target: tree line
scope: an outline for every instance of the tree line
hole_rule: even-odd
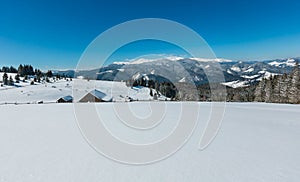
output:
[[[257,86],[255,92],[255,101],[260,102],[284,103],[300,104],[300,84],[299,63],[296,63],[296,65],[294,69],[291,73],[287,74],[279,75],[274,76],[269,79],[262,79]]]
[[[6,66],[2,66],[4,67],[0,68],[0,72],[12,73],[16,73],[19,71],[17,69],[12,66],[8,67]]]
[[[9,85],[11,86],[15,84],[13,83],[19,83],[21,80],[21,77],[24,79],[21,81],[25,82],[27,79],[28,81],[29,76],[33,77],[33,82],[32,80],[31,84],[34,84],[34,82],[41,82],[42,80],[43,79],[49,82],[49,79],[47,78],[53,77],[53,74],[51,70],[48,70],[48,71],[44,73],[39,69],[34,69],[32,65],[22,65],[21,63],[17,69],[12,66],[8,67],[7,66],[3,66],[0,70],[0,72],[4,72],[3,77],[3,85]],[[14,73],[16,74],[14,78],[11,75],[9,78],[7,73]]]
[[[300,104],[300,78],[299,63],[297,63],[292,72],[281,75],[275,75],[268,78],[262,78],[261,82],[251,84],[250,86],[237,88],[226,87],[227,97],[227,102],[258,102],[277,103],[281,103]],[[212,101],[211,96],[209,84],[205,84],[207,85],[202,85],[198,86],[199,93],[201,98],[206,101]]]

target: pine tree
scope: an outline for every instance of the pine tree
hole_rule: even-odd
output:
[[[299,66],[298,61],[296,65],[296,66],[292,72],[290,76],[290,88],[288,94],[288,98],[290,103],[299,103],[300,101],[299,95],[300,89],[300,79]]]
[[[265,102],[266,92],[265,94],[266,80],[264,77],[259,83],[256,88],[255,93],[255,101],[258,102]]]
[[[24,71],[23,73],[24,69],[23,65],[20,64],[18,68],[18,73],[19,75],[24,76]]]
[[[281,75],[280,83],[281,81],[280,86],[280,101],[278,102],[283,103],[288,103],[288,92],[289,78],[287,74],[285,72],[285,75],[284,73],[282,77]]]
[[[16,83],[19,83],[20,79],[20,75],[18,73],[15,77]]]
[[[9,67],[7,67],[3,66],[1,71],[4,72],[9,73],[10,72]]]
[[[272,102],[277,103],[281,102],[280,101],[281,94],[280,96],[280,94],[281,82],[282,84],[281,80],[281,76],[275,76],[274,79],[274,84],[273,97]]]
[[[4,85],[8,85],[8,76],[6,72],[3,74],[3,83]]]
[[[153,97],[153,92],[151,88],[150,89],[150,96]]]
[[[271,76],[270,80],[267,80],[265,90],[265,94],[266,94],[265,98],[265,102],[272,102],[273,92],[273,79]]]
[[[47,77],[53,77],[53,74],[51,70],[48,70],[46,74]]]
[[[8,85],[13,86],[14,85],[14,81],[12,77],[13,76],[10,76],[8,81]]]
[[[9,69],[10,73],[17,73],[18,72],[17,69],[12,66],[11,65]]]

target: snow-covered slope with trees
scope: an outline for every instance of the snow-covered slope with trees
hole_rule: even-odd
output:
[[[256,95],[255,101],[262,102],[284,103],[288,103],[299,104],[300,102],[300,71],[299,67],[297,70],[298,64],[297,62],[295,69],[289,74],[278,75],[273,77],[271,77],[268,79],[262,79],[257,86],[255,92],[255,97]]]
[[[113,98],[113,101],[125,101],[126,97],[130,97],[135,100],[153,100],[153,96],[150,95],[151,89],[149,88],[139,86],[137,87],[127,87],[125,82],[121,82],[101,81],[99,80],[95,81],[91,80],[91,81],[77,79],[73,79],[73,81],[59,80],[54,82],[52,81],[49,83],[46,82],[42,83],[36,83],[33,85],[30,84],[31,81],[16,83],[15,86],[4,86],[0,87],[0,104],[11,103],[21,104],[28,103],[37,103],[43,101],[44,103],[55,102],[60,98],[70,95],[73,95],[72,87],[75,82],[81,90],[77,91],[74,90],[74,94],[76,94],[77,101],[82,97],[93,89],[97,89],[102,92]],[[162,95],[159,99],[163,100],[168,99]],[[153,90],[151,91],[154,93],[157,91]]]

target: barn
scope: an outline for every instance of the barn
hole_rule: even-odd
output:
[[[86,94],[83,98],[78,101],[80,102],[112,102],[112,98],[108,96],[104,93],[98,90],[95,89]]]
[[[57,103],[72,103],[73,101],[73,97],[69,95],[68,96],[62,97],[57,100]]]

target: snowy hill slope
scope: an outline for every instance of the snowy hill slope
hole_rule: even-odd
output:
[[[10,76],[14,79],[16,75],[16,73],[7,73],[8,79]],[[3,78],[4,72],[0,72],[0,82],[3,82]]]
[[[35,103],[40,101],[47,102],[56,102],[60,98],[69,95],[73,95],[72,88],[74,82],[79,85],[80,91],[73,93],[78,95],[76,95],[77,101],[82,97],[93,89],[97,89],[107,94],[108,96],[113,97],[113,101],[124,101],[126,96],[128,96],[136,100],[153,100],[153,97],[150,96],[150,89],[145,87],[135,87],[131,88],[126,86],[124,82],[100,81],[93,81],[81,80],[73,79],[73,81],[68,81],[62,80],[52,83],[47,83],[32,85],[28,82],[26,83],[20,82],[19,87],[10,86],[0,87],[0,103]],[[166,99],[162,95],[161,99]]]
[[[201,181],[212,182],[230,182],[234,181],[253,182],[279,181],[298,182],[300,178],[300,159],[299,155],[300,145],[300,124],[299,120],[300,114],[300,105],[263,104],[249,103],[244,104],[228,103],[225,116],[220,132],[210,146],[202,152],[197,149],[203,128],[210,112],[210,103],[199,103],[201,107],[199,124],[191,138],[185,146],[172,156],[167,159],[157,163],[141,166],[129,166],[112,161],[94,151],[84,139],[79,130],[75,119],[72,104],[21,105],[0,105],[0,142],[1,146],[0,155],[0,181],[14,181],[33,182],[37,181],[50,182],[64,182],[69,181],[80,182],[85,181],[94,182],[98,181],[139,182],[167,181],[180,182],[197,182]],[[109,128],[116,135],[121,137],[125,140],[137,140],[142,143],[156,140],[162,136],[166,136],[176,125],[173,115],[166,115],[163,123],[152,130],[158,130],[158,132],[151,131],[142,137],[136,137],[145,134],[133,129],[126,128],[114,114],[112,104],[96,104],[97,108],[107,114],[103,115]],[[167,109],[175,114],[180,110],[180,103],[167,102]],[[135,112],[139,108],[147,106],[147,103],[137,103],[129,103]],[[145,109],[145,113],[138,113],[146,116],[149,110]]]

